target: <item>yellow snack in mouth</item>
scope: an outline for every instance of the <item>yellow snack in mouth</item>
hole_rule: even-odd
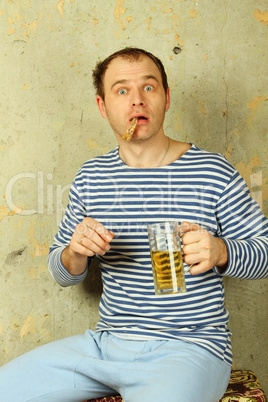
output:
[[[132,119],[132,123],[130,127],[122,137],[123,140],[128,141],[130,140],[135,130],[137,124],[138,118],[137,119],[136,117]]]

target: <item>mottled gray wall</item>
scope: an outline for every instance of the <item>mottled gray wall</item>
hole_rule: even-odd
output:
[[[0,329],[0,352],[1,364],[34,347],[55,339],[82,332],[88,327],[94,328],[98,317],[97,307],[100,291],[98,269],[94,267],[93,278],[73,288],[63,289],[54,283],[47,270],[47,254],[66,203],[69,185],[81,164],[93,156],[105,153],[117,144],[106,120],[99,116],[91,80],[91,72],[97,60],[125,46],[139,46],[151,51],[161,58],[166,66],[171,90],[172,107],[167,114],[166,132],[170,137],[192,142],[209,150],[223,153],[245,178],[253,195],[267,214],[267,55],[267,35],[268,13],[266,0],[195,0],[136,0],[93,0],[89,1],[67,0],[7,0],[0,3],[0,46],[1,52],[0,75],[0,158],[1,179],[0,196],[0,292],[1,296]],[[227,306],[231,312],[230,327],[233,332],[234,367],[254,369],[268,393],[267,358],[267,281],[242,281],[228,278],[226,282]]]

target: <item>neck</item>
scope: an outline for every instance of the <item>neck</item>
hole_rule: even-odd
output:
[[[166,164],[166,158],[169,152],[170,146],[170,139],[164,135],[160,140],[153,139],[149,141],[141,143],[135,143],[133,140],[128,143],[121,143],[119,149],[119,155],[124,163],[131,167],[142,168],[151,168],[163,166]]]

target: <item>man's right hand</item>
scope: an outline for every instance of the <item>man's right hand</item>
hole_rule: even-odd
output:
[[[87,258],[95,255],[96,254],[104,255],[110,248],[110,243],[114,237],[114,233],[108,230],[99,222],[91,218],[87,217],[80,223],[76,227],[72,237],[70,243],[62,253],[61,259],[64,266],[72,275],[79,275],[85,271],[87,264]]]

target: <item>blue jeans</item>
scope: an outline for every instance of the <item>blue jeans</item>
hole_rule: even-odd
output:
[[[0,368],[0,402],[80,402],[86,399],[121,394],[125,402],[161,402],[165,401],[184,402],[216,402],[224,393],[229,381],[231,367],[224,362],[220,360],[199,346],[181,341],[152,340],[148,341],[137,341],[120,339],[106,332],[97,333],[87,330],[85,334],[63,339],[37,348],[21,356]]]

